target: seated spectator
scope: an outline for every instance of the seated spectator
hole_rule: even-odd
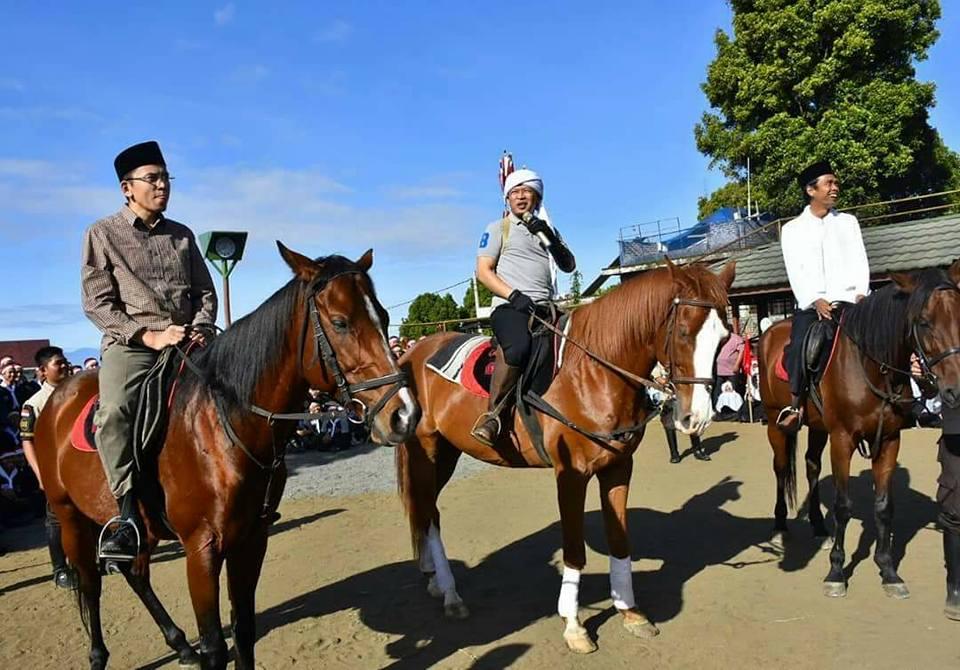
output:
[[[717,420],[722,421],[728,421],[737,418],[740,410],[743,405],[743,398],[735,391],[732,381],[724,381],[721,387],[721,392],[718,397],[715,407],[717,414]]]
[[[713,392],[713,399],[716,404],[720,392],[723,388],[725,383],[730,382],[735,391],[741,389],[740,376],[740,371],[745,350],[745,339],[733,331],[721,348],[716,359],[716,381]]]

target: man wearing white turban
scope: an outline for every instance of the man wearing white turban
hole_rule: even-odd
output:
[[[549,220],[543,207],[543,181],[533,170],[521,169],[510,174],[504,183],[504,196],[509,208],[509,215],[488,225],[479,242],[476,271],[480,282],[494,294],[491,325],[500,346],[492,379],[488,411],[479,418],[471,433],[481,443],[492,446],[499,434],[501,425],[500,417],[511,408],[513,390],[530,351],[529,317],[536,312],[538,303],[548,303],[555,295],[554,266],[565,272],[571,272],[577,267],[573,255]]]

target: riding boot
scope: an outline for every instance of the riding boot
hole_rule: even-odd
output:
[[[947,591],[944,613],[947,618],[953,620],[960,620],[960,534],[944,529],[943,534],[943,543],[944,557],[947,575],[946,583]]]
[[[498,350],[494,372],[492,377],[488,409],[478,420],[471,432],[472,436],[486,446],[493,446],[501,430],[501,417],[507,415],[513,403],[513,393],[521,372],[521,368],[507,365],[501,352]]]
[[[120,498],[120,515],[119,522],[110,534],[103,539],[100,546],[100,557],[124,561],[131,561],[135,559],[140,547],[140,539],[142,526],[138,509],[136,493],[132,489]]]
[[[670,463],[676,464],[681,461],[678,449],[677,437],[676,430],[671,428],[665,428],[665,434],[670,454]]]
[[[783,433],[790,435],[794,435],[800,430],[803,420],[803,412],[802,408],[803,400],[802,396],[791,395],[791,405],[782,409],[777,420],[777,425]]]
[[[709,454],[705,450],[700,439],[699,435],[691,435],[690,438],[694,456],[697,460],[704,461],[708,461],[712,460]]]
[[[51,523],[49,520],[46,527],[48,549],[52,564],[54,582],[57,587],[69,590],[75,589],[77,585],[76,575],[69,566],[62,545],[60,524],[55,521]]]

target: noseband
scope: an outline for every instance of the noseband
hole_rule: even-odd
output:
[[[675,334],[675,328],[677,316],[682,306],[687,306],[705,309],[716,309],[717,307],[714,303],[698,299],[679,297],[673,297],[667,322],[667,353],[669,360],[665,366],[667,374],[667,386],[675,392],[674,387],[682,384],[695,385],[699,384],[707,386],[709,391],[713,384],[713,378],[674,376],[673,369]]]
[[[920,327],[918,318],[911,324],[911,331],[915,346],[915,352],[920,363],[925,380],[931,385],[938,386],[939,382],[939,378],[932,370],[933,367],[951,355],[960,354],[960,347],[953,347],[939,353],[931,358],[927,353],[922,343],[919,332]],[[921,310],[921,318],[923,312],[926,307],[926,303],[936,290],[951,290],[958,291],[957,287],[951,284],[944,283],[936,287],[927,298]]]

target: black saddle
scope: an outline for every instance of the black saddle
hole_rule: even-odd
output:
[[[810,383],[818,383],[825,370],[828,363],[832,345],[837,333],[838,325],[835,321],[831,320],[820,320],[812,324],[805,336],[802,349],[804,365]]]

